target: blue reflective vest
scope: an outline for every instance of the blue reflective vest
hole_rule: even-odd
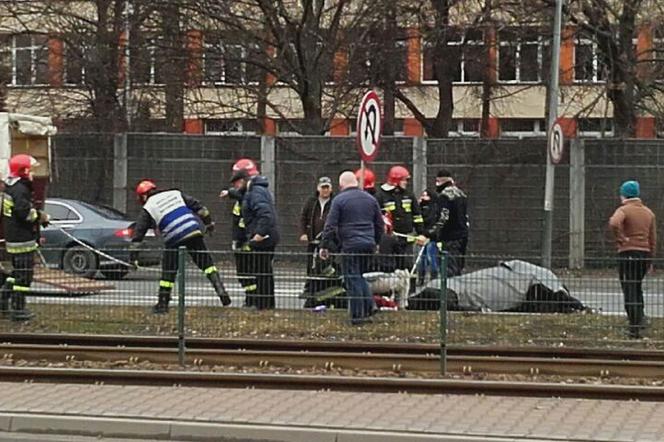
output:
[[[185,239],[193,236],[202,234],[198,217],[193,212],[186,204],[179,190],[171,190],[153,194],[145,203],[144,208],[152,217],[166,244],[170,246],[176,245]]]

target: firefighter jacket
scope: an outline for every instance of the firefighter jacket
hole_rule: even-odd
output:
[[[10,177],[5,182],[5,188],[2,205],[3,210],[4,230],[7,252],[11,254],[27,253],[35,251],[38,246],[37,240],[38,234],[38,224],[40,217],[40,212],[33,207],[32,194],[32,182],[25,178]]]
[[[197,200],[176,189],[158,191],[149,196],[137,221],[132,241],[137,242],[143,239],[148,229],[156,227],[163,238],[167,247],[177,246],[186,239],[202,235],[204,228],[201,221],[207,225],[211,224],[210,212]]]
[[[424,222],[419,205],[413,193],[396,186],[387,184],[383,184],[375,195],[380,207],[383,212],[390,215],[393,225],[393,231],[397,233],[410,235],[414,231],[419,235],[424,234]],[[415,242],[414,237],[408,242]]]
[[[228,190],[230,199],[235,200],[232,211],[232,246],[233,250],[241,249],[247,245],[248,240],[244,221],[241,214],[242,202],[244,196],[245,190],[238,190],[232,188]]]

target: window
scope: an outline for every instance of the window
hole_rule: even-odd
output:
[[[264,55],[260,49],[254,45],[245,45],[228,41],[224,41],[218,37],[210,36],[205,38],[204,53],[204,78],[206,83],[213,84],[239,84],[258,83],[264,79],[264,71],[260,66],[261,59]]]
[[[64,82],[68,85],[79,85],[85,83],[85,59],[87,51],[85,47],[75,47],[71,45],[66,45],[65,51],[64,70]]]
[[[79,215],[75,212],[68,206],[62,204],[50,202],[45,202],[45,212],[49,214],[53,222],[54,221],[72,221],[76,222],[81,221]]]
[[[546,136],[546,122],[542,119],[533,119],[517,118],[515,119],[505,119],[500,121],[501,129],[501,136],[506,137],[513,137],[520,138],[542,136]]]
[[[261,128],[257,119],[241,119],[237,118],[235,119],[210,119],[205,121],[205,133],[209,135],[231,135],[254,134],[261,132]]]
[[[611,119],[605,118],[579,118],[577,122],[579,135],[585,137],[595,137],[600,138],[613,136],[613,123]]]
[[[281,135],[297,136],[301,134],[306,123],[304,119],[282,119],[277,121],[277,132]]]
[[[664,29],[660,26],[655,29],[653,41],[653,52],[654,66],[655,80],[658,81],[664,82]]]
[[[451,66],[451,74],[454,82],[468,83],[469,82],[482,82],[486,65],[486,57],[482,31],[471,30],[462,35],[458,33],[448,36],[446,52],[449,57],[449,62]],[[425,41],[423,55],[423,81],[435,81],[434,72],[434,61],[435,57],[433,47]]]
[[[453,119],[450,127],[449,136],[452,137],[478,137],[480,133],[480,119]]]
[[[580,82],[600,82],[606,80],[606,59],[600,52],[596,43],[585,39],[576,40],[575,51],[575,81]]]
[[[393,39],[389,39],[389,47],[383,36],[370,33],[362,38],[354,39],[357,43],[351,45],[349,56],[349,79],[352,84],[372,83],[376,76],[383,75],[376,70],[382,70],[391,69],[395,80],[402,83],[408,79],[408,42],[406,34],[403,30],[399,30],[397,36]],[[389,65],[385,65],[385,60],[389,60]],[[394,42],[394,46],[390,45]]]
[[[656,121],[656,128],[657,138],[664,138],[664,118],[657,118]]]
[[[48,84],[48,50],[47,37],[43,35],[31,34],[19,34],[17,35],[4,37],[2,44],[2,65],[5,71],[3,74],[7,79],[7,83],[15,86],[36,85],[44,85]]]
[[[130,64],[132,83],[137,84],[164,84],[164,68],[166,64],[174,62],[166,59],[163,49],[159,47],[157,41],[147,41],[145,44],[133,46],[130,53]]]
[[[546,78],[546,73],[543,69],[545,65],[544,60],[549,57],[548,45],[544,42],[542,38],[534,33],[521,30],[518,35],[514,32],[508,31],[501,32],[498,57],[498,77],[500,81],[520,83],[529,82],[539,82]]]

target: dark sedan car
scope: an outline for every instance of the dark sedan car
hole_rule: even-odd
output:
[[[41,251],[48,265],[61,268],[70,273],[86,277],[94,277],[99,270],[106,278],[119,279],[128,274],[129,268],[102,256],[92,251],[71,238],[68,234],[85,244],[123,262],[130,262],[132,258],[137,258],[139,265],[152,265],[160,262],[160,249],[164,247],[162,242],[151,230],[141,245],[141,250],[130,257],[130,248],[133,222],[122,213],[109,207],[99,206],[75,200],[52,198],[45,201],[45,210],[51,217],[51,224],[42,231],[42,246]]]

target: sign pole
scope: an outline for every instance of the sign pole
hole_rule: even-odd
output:
[[[365,173],[365,162],[362,158],[360,168],[361,169],[360,180],[359,185],[360,189],[364,189]]]
[[[548,134],[552,131],[557,119],[559,90],[559,71],[561,36],[562,8],[562,0],[556,0],[553,30],[551,69],[550,82],[548,92]],[[542,267],[551,268],[552,252],[554,191],[555,179],[555,170],[552,158],[550,146],[547,146],[547,157],[545,187],[544,210],[544,218],[542,252]]]

